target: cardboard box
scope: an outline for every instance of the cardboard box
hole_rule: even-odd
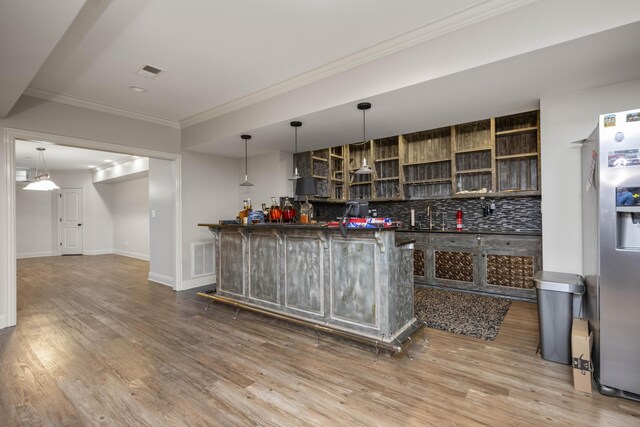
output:
[[[592,384],[593,368],[591,356],[591,350],[593,342],[593,333],[589,333],[588,319],[574,318],[572,326],[571,343],[572,354],[573,376],[574,387],[576,390],[588,393],[592,393]]]

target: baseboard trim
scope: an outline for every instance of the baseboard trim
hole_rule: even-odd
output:
[[[149,255],[147,254],[140,253],[115,249],[114,249],[113,253],[119,255],[146,261],[149,261],[150,259]]]
[[[172,277],[160,274],[149,272],[148,279],[150,281],[171,287],[173,288],[174,286],[174,278]]]
[[[0,315],[0,329],[4,329],[4,328],[8,327],[5,315]]]
[[[16,259],[32,258],[45,257],[50,257],[56,255],[51,251],[45,251],[41,252],[37,252],[21,253],[16,254]]]
[[[89,250],[85,250],[83,251],[83,255],[98,255],[113,254],[115,250],[111,249],[93,249]]]
[[[192,279],[187,280],[183,280],[180,289],[176,289],[179,291],[187,290],[207,285],[215,284],[217,280],[215,273],[210,275],[208,275]]]

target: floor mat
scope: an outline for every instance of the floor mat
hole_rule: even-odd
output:
[[[494,340],[497,335],[503,320],[512,301],[506,299],[479,295],[455,291],[416,287],[414,291],[414,305],[416,318],[426,322],[427,327],[433,328],[488,340]]]

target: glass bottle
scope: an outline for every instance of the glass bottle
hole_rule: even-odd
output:
[[[295,217],[297,212],[290,202],[288,197],[286,197],[285,200],[283,207],[282,213],[283,221],[288,223],[295,222]]]
[[[248,212],[249,212],[248,208],[248,204],[247,200],[243,200],[243,209],[239,212],[238,216],[242,225],[247,225],[248,221]]]
[[[300,215],[300,223],[305,224],[310,223],[313,219],[313,206],[309,203],[308,199],[308,195],[306,198],[305,204],[304,202],[301,206]]]
[[[282,211],[278,204],[276,202],[276,198],[272,196],[272,203],[271,207],[269,211],[269,220],[272,222],[281,222],[282,218]]]

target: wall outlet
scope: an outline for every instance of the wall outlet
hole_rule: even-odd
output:
[[[156,212],[155,210],[151,210],[151,217],[154,218],[156,217]]]

